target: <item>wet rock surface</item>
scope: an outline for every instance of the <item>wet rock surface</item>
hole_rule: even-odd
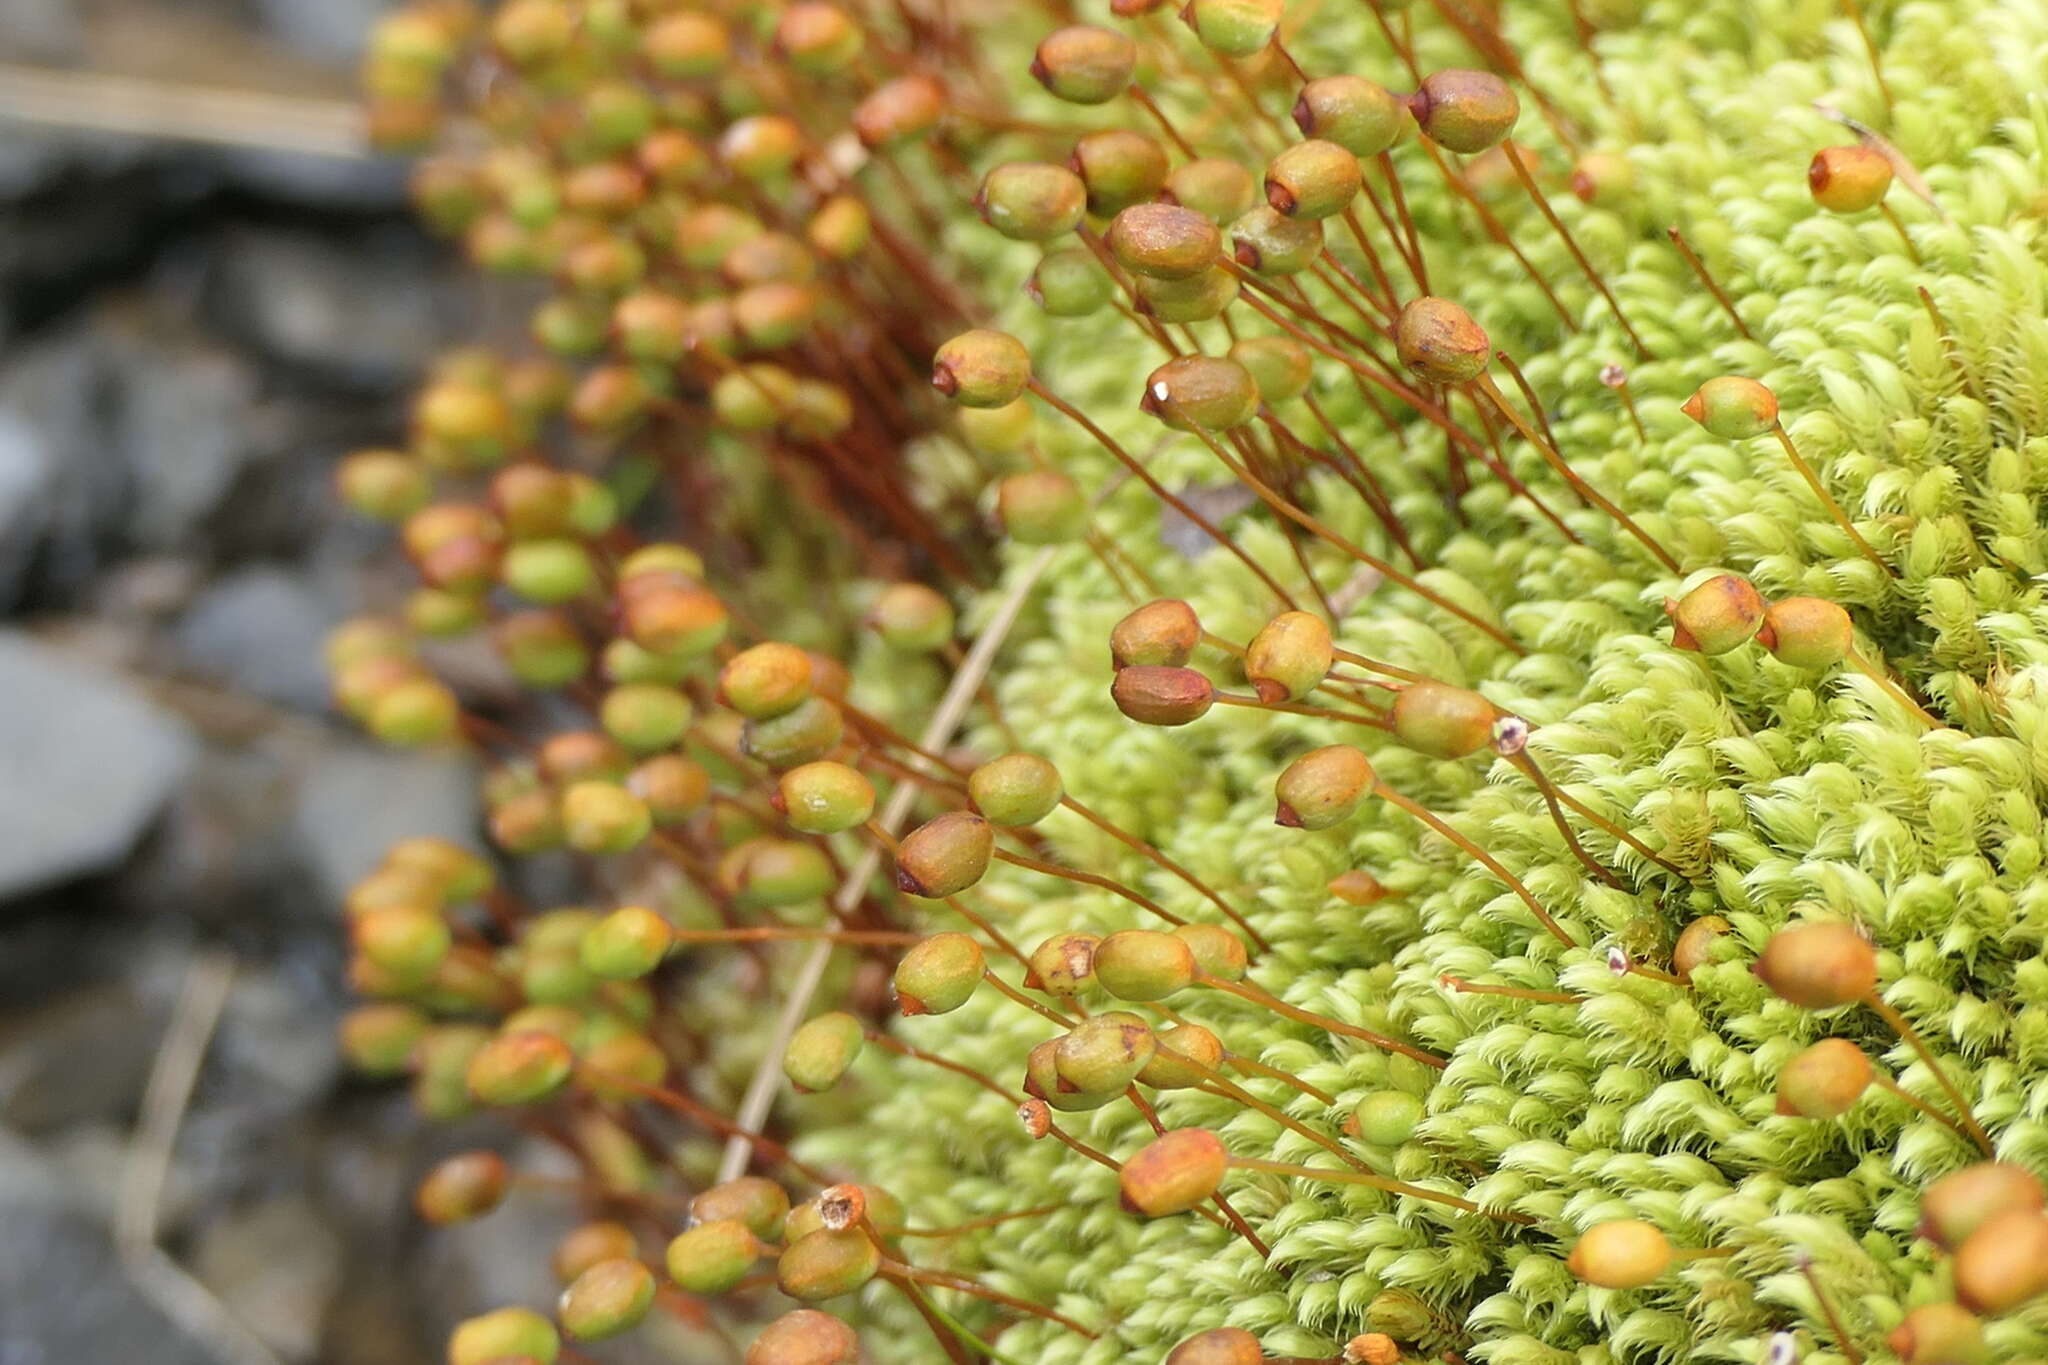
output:
[[[402,436],[404,388],[420,365],[474,316],[471,289],[445,251],[409,224],[402,167],[0,125],[0,821],[0,1340],[0,1365],[219,1362],[222,1347],[165,1314],[115,1241],[145,1088],[194,962],[224,953],[235,970],[156,1202],[163,1248],[280,1362],[406,1365],[439,1361],[447,1324],[540,1266],[563,1205],[468,1240],[428,1232],[410,1215],[410,1188],[439,1152],[489,1135],[424,1131],[396,1088],[354,1082],[339,1067],[332,1034],[344,1005],[339,894],[402,831],[478,840],[473,775],[461,758],[373,750],[330,713],[318,649],[336,618],[391,600],[360,566],[383,533],[335,517],[327,484],[340,453]],[[274,66],[279,89],[345,93],[358,42],[380,0],[0,0],[0,59],[206,83]]]

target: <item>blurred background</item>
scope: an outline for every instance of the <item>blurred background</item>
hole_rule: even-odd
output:
[[[400,756],[371,747],[329,714],[319,643],[341,615],[396,599],[366,566],[380,535],[336,513],[326,482],[341,452],[399,438],[408,381],[440,345],[477,331],[484,305],[452,257],[409,223],[403,166],[355,152],[351,68],[380,0],[0,0],[0,876],[0,1365],[434,1361],[453,1318],[502,1301],[545,1304],[551,1210],[519,1200],[484,1225],[426,1234],[409,1214],[410,1185],[432,1158],[490,1133],[415,1125],[400,1091],[346,1080],[331,1042],[342,1005],[339,894],[401,832],[475,839],[473,778],[459,758]],[[247,146],[107,132],[106,126],[203,134]]]

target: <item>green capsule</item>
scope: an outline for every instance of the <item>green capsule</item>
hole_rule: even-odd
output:
[[[1042,257],[1026,285],[1027,294],[1048,314],[1055,317],[1076,317],[1089,315],[1102,309],[1114,295],[1115,283],[1096,258],[1085,249],[1076,247],[1051,250]]]
[[[805,764],[784,773],[778,781],[774,804],[784,813],[792,828],[802,833],[818,835],[836,833],[859,826],[871,816],[877,798],[873,785],[862,773],[842,763],[824,760]]]
[[[1770,431],[1778,425],[1779,405],[1775,394],[1766,386],[1749,378],[1733,375],[1716,377],[1705,382],[1681,406],[1681,411],[1715,436],[1729,440],[1747,439]]]
[[[1120,95],[1129,87],[1137,59],[1137,44],[1127,35],[1098,27],[1077,25],[1054,30],[1038,43],[1029,73],[1055,97],[1071,103],[1091,105],[1104,103]]]
[[[1140,408],[1175,430],[1219,432],[1245,425],[1257,414],[1260,402],[1259,390],[1250,373],[1239,363],[1222,356],[1184,355],[1168,361],[1149,374]]]
[[[1308,269],[1322,254],[1324,243],[1322,219],[1283,216],[1269,205],[1257,205],[1233,222],[1230,228],[1233,257],[1238,264],[1263,276],[1286,276]]]
[[[1293,761],[1276,780],[1277,809],[1275,823],[1285,826],[1316,830],[1328,828],[1349,819],[1370,795],[1376,779],[1370,761],[1363,752],[1349,745],[1332,745],[1312,750]]]
[[[899,962],[892,979],[899,1006],[904,1015],[945,1014],[967,1003],[987,972],[985,956],[978,942],[964,934],[950,932],[929,936],[912,947]]]
[[[1361,1140],[1376,1146],[1395,1147],[1409,1141],[1424,1115],[1424,1105],[1420,1098],[1405,1091],[1380,1089],[1364,1096],[1355,1107],[1353,1113]]]
[[[583,966],[593,976],[607,980],[632,980],[646,975],[662,962],[673,942],[675,933],[667,920],[653,910],[643,906],[623,906],[584,932],[579,949]]]
[[[881,1252],[866,1232],[858,1227],[839,1232],[822,1228],[794,1240],[777,1261],[777,1286],[790,1297],[811,1303],[854,1292],[873,1278],[880,1268]]]
[[[1031,356],[1023,344],[1009,334],[987,329],[974,329],[956,336],[938,349],[933,358],[932,386],[944,396],[965,407],[996,408],[1012,402],[1022,394],[1032,378]]]
[[[1137,311],[1162,323],[1177,324],[1208,320],[1221,314],[1238,297],[1240,290],[1238,276],[1218,266],[1186,279],[1164,279],[1140,275],[1133,280]]]
[[[1093,965],[1095,979],[1111,995],[1120,1000],[1145,1002],[1163,999],[1193,984],[1199,967],[1188,943],[1170,934],[1146,930],[1124,930],[1109,936],[1096,946]]]
[[[1188,945],[1199,971],[1222,980],[1235,981],[1244,977],[1248,967],[1248,954],[1243,942],[1233,931],[1216,924],[1193,923],[1176,926],[1171,935]]]
[[[1242,366],[1252,375],[1262,402],[1269,406],[1274,406],[1300,396],[1306,392],[1313,377],[1313,359],[1308,349],[1289,336],[1264,336],[1243,339],[1233,344],[1227,356]]]
[[[741,1176],[714,1186],[697,1195],[690,1203],[691,1217],[701,1224],[732,1218],[745,1225],[755,1236],[764,1240],[777,1240],[783,1236],[783,1226],[791,1206],[787,1191],[774,1181],[759,1176]]]
[[[1183,20],[1192,28],[1202,45],[1214,52],[1227,57],[1249,57],[1265,49],[1277,31],[1283,8],[1282,0],[1190,0],[1182,12]]]
[[[1079,175],[1064,167],[1038,162],[1009,162],[995,166],[985,176],[973,201],[985,223],[1012,240],[1044,242],[1072,233],[1081,222],[1087,207],[1087,190]]]
[[[1264,191],[1269,206],[1285,217],[1296,219],[1324,219],[1340,213],[1350,205],[1362,187],[1362,174],[1357,156],[1333,142],[1312,138],[1287,148],[1270,162],[1264,181]]]
[[[1136,1077],[1141,1083],[1159,1089],[1195,1088],[1212,1080],[1224,1061],[1224,1049],[1216,1034],[1201,1025],[1187,1023],[1157,1032],[1155,1053]]]
[[[624,853],[640,845],[652,830],[652,816],[645,803],[622,786],[608,781],[581,781],[570,786],[561,797],[560,819],[566,840],[571,847],[586,853]]]
[[[739,652],[722,667],[719,677],[719,698],[749,720],[765,720],[787,713],[812,695],[812,670],[808,653],[797,645],[771,640]]]
[[[1047,760],[1035,754],[1013,753],[980,765],[969,774],[968,789],[976,810],[995,825],[1011,828],[1035,825],[1060,806],[1065,790],[1058,770]]]
[[[560,1340],[556,1329],[545,1317],[524,1307],[507,1307],[461,1321],[450,1336],[447,1352],[448,1365],[489,1365],[509,1359],[530,1360],[543,1365],[553,1365],[560,1353]]]
[[[1245,674],[1262,700],[1270,703],[1302,700],[1322,683],[1334,661],[1334,646],[1328,625],[1321,618],[1302,611],[1287,611],[1273,618],[1249,641],[1244,660]]]
[[[1066,544],[1079,538],[1087,526],[1089,511],[1087,501],[1076,483],[1064,474],[1048,470],[1036,470],[1007,477],[998,484],[996,512],[1005,534],[1016,543],[1026,545]]]
[[[674,687],[656,683],[634,683],[611,688],[600,704],[600,720],[604,730],[628,749],[638,753],[647,753],[669,747],[681,739],[694,717],[688,697]]]
[[[1027,985],[1056,997],[1069,998],[1079,995],[1093,978],[1095,952],[1102,941],[1101,936],[1085,932],[1073,931],[1055,935],[1043,941],[1029,956]]]
[[[937,651],[953,641],[956,628],[956,614],[952,605],[943,595],[921,583],[905,582],[891,585],[878,594],[865,619],[891,648],[910,653]]]
[[[669,1244],[665,1254],[665,1266],[670,1279],[685,1292],[704,1295],[723,1294],[745,1278],[762,1254],[762,1247],[754,1232],[739,1219],[727,1218],[701,1222],[677,1236]]]
[[[591,1341],[607,1339],[632,1329],[644,1320],[653,1303],[657,1287],[653,1273],[637,1260],[620,1258],[601,1262],[586,1269],[564,1290],[557,1307],[563,1330],[578,1340]]]
[[[824,697],[813,695],[782,714],[766,720],[747,720],[742,730],[741,749],[773,769],[782,770],[819,760],[837,748],[844,734],[844,717],[838,706]]]
[[[783,1072],[799,1093],[822,1092],[833,1087],[857,1058],[865,1044],[865,1029],[858,1019],[844,1012],[832,1012],[809,1019],[793,1033],[784,1054]]]
[[[1182,163],[1170,172],[1165,188],[1165,197],[1170,201],[1199,214],[1220,226],[1233,222],[1252,209],[1259,201],[1259,186],[1251,171],[1240,163],[1226,158],[1204,157]]]
[[[471,1094],[482,1103],[500,1106],[525,1105],[548,1097],[565,1086],[574,1068],[574,1054],[562,1040],[550,1034],[530,1030],[499,1034],[477,1051],[466,1067],[466,1084]]]
[[[1095,1015],[1081,1022],[1055,1043],[1054,1066],[1060,1079],[1083,1094],[1119,1093],[1129,1086],[1152,1058],[1158,1045],[1150,1027],[1139,1016],[1119,1011]]]
[[[1087,190],[1089,212],[1099,216],[1113,214],[1126,207],[1153,200],[1165,186],[1171,166],[1166,152],[1156,139],[1128,129],[1110,129],[1083,134],[1077,141],[1069,163]]]
[[[1293,110],[1293,118],[1305,137],[1324,139],[1361,158],[1376,156],[1394,146],[1406,130],[1410,116],[1406,102],[1381,85],[1356,75],[1339,75],[1314,79],[1304,84]]]

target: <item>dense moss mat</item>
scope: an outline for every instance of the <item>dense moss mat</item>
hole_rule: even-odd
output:
[[[1438,292],[1466,304],[1527,373],[1567,459],[1683,561],[1688,580],[1671,578],[1608,517],[1580,505],[1524,441],[1509,446],[1515,472],[1569,520],[1577,545],[1488,480],[1446,512],[1443,441],[1422,423],[1387,429],[1331,363],[1313,391],[1393,493],[1437,586],[1506,625],[1520,656],[1317,544],[1304,550],[1324,588],[1349,600],[1339,643],[1479,690],[1538,724],[1530,753],[1579,799],[1665,852],[1687,875],[1667,873],[1581,821],[1587,843],[1630,889],[1595,884],[1571,856],[1531,785],[1504,763],[1438,762],[1326,721],[1222,708],[1185,730],[1141,729],[1109,705],[1106,632],[1132,601],[1085,546],[1061,549],[994,678],[1017,740],[1058,763],[1072,792],[1173,854],[1247,912],[1271,943],[1251,979],[1293,1003],[1412,1037],[1452,1058],[1441,1075],[1206,993],[1174,1001],[1237,1052],[1292,1071],[1347,1103],[1383,1087],[1421,1095],[1428,1117],[1399,1149],[1359,1148],[1385,1170],[1536,1217],[1533,1230],[1360,1189],[1236,1174],[1225,1192],[1273,1245],[1272,1259],[1190,1216],[1145,1223],[1118,1211],[1114,1174],[1024,1134],[1006,1103],[958,1078],[869,1051],[844,1095],[791,1102],[813,1130],[798,1150],[855,1165],[930,1225],[1057,1202],[1064,1211],[954,1239],[946,1260],[1100,1329],[1096,1341],[1029,1320],[999,1338],[1017,1362],[1155,1361],[1187,1332],[1228,1322],[1258,1332],[1269,1355],[1328,1355],[1398,1289],[1428,1305],[1437,1343],[1487,1365],[1763,1359],[1772,1332],[1794,1330],[1805,1361],[1843,1361],[1797,1265],[1803,1256],[1864,1343],[1943,1290],[1937,1253],[1913,1234],[1920,1188],[1973,1155],[1949,1128],[1875,1091],[1839,1122],[1775,1116],[1777,1071],[1810,1040],[1852,1037],[1913,1092],[1941,1102],[1930,1074],[1870,1011],[1810,1014],[1770,997],[1748,966],[1772,930],[1805,916],[1856,920],[1881,947],[1881,992],[1928,1036],[2007,1158],[2048,1170],[2048,880],[2041,871],[2048,770],[2048,552],[2038,500],[2048,479],[2048,103],[2048,9],[2032,0],[1867,6],[1894,106],[1886,109],[1856,30],[1830,0],[1657,0],[1625,16],[1593,3],[1595,70],[1561,4],[1507,5],[1506,34],[1584,149],[1626,157],[1634,186],[1588,207],[1557,191],[1573,155],[1530,99],[1516,136],[1539,155],[1558,210],[1649,348],[1645,360],[1512,180],[1479,194],[1560,300],[1574,331],[1410,143],[1395,151]],[[1931,731],[1858,674],[1804,674],[1751,647],[1710,659],[1672,649],[1660,600],[1712,569],[1745,573],[1769,596],[1810,593],[1851,607],[1863,638],[1951,727]],[[1028,341],[1043,379],[1144,453],[1169,484],[1225,483],[1209,451],[1135,411],[1152,353],[1122,319],[1047,320],[1019,297],[1000,322]],[[1106,494],[1097,525],[1168,594],[1186,597],[1224,638],[1247,640],[1275,605],[1236,560],[1167,547],[1154,502],[1081,434],[1042,411],[1035,439],[1057,464]],[[1585,948],[1562,949],[1499,880],[1389,806],[1320,834],[1274,826],[1272,779],[1293,755],[1336,740],[1362,743],[1391,785],[1447,816],[1522,878]],[[1749,374],[1777,391],[1790,434],[1898,577],[1858,555],[1771,440],[1718,441],[1676,410],[1700,381]],[[1821,103],[1875,127],[1923,174],[1932,205],[1898,184],[1889,198],[1920,262],[1885,217],[1818,212],[1804,182],[1811,154],[1854,137]],[[1634,1292],[1587,1288],[1563,1264],[1575,1231],[1618,1216],[1653,1220],[1680,1246],[1733,1249]],[[1008,868],[970,894],[1015,939],[1136,924],[1127,902]],[[1008,1080],[1049,1026],[989,991],[955,1015],[903,1022],[901,1036]],[[1284,30],[1307,68],[1403,79],[1361,4],[1299,5]],[[1168,1124],[1215,1126],[1235,1152],[1329,1164],[1317,1147],[1229,1101],[1182,1091],[1158,1096]],[[1189,918],[1215,917],[1200,897],[1064,813],[1042,827],[1060,856],[1119,876]],[[1610,945],[1656,963],[1689,921],[1713,913],[1734,926],[1689,990],[1608,970]],[[891,1362],[940,1357],[905,1306],[872,1288],[864,1337]],[[963,220],[953,240],[1003,298],[1036,257]],[[1229,530],[1294,591],[1309,592],[1274,518],[1247,510]],[[1127,1104],[1061,1119],[1089,1144],[1128,1156],[1149,1132]],[[1306,483],[1315,513],[1362,542],[1376,533],[1351,490],[1320,476]],[[2048,1308],[1990,1325],[1998,1360],[2048,1357]],[[1586,996],[1578,1006],[1446,992],[1442,974]],[[1680,226],[1753,334],[1742,336],[1665,237]],[[1339,902],[1326,883],[1361,867],[1396,892],[1370,908]],[[1423,24],[1424,66],[1472,62],[1454,34]],[[1638,437],[1601,368],[1619,364],[1648,434]],[[1248,1084],[1312,1122],[1328,1111],[1272,1082]],[[939,483],[961,460],[935,439],[920,464]],[[1156,18],[1156,44],[1205,61],[1182,30]],[[1211,322],[1194,329],[1213,351],[1229,342]]]

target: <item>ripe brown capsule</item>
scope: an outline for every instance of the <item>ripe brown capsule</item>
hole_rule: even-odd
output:
[[[1853,1107],[1870,1083],[1872,1072],[1868,1058],[1855,1044],[1843,1039],[1826,1039],[1798,1053],[1781,1071],[1778,1084],[1776,1111],[1781,1115],[1795,1115],[1812,1119],[1837,1118]]]
[[[1248,967],[1248,953],[1242,940],[1230,930],[1218,924],[1191,923],[1177,926],[1172,931],[1172,936],[1187,944],[1200,971],[1223,980],[1235,981],[1243,977]]]
[[[1983,1223],[1999,1213],[2020,1209],[2041,1211],[2045,1202],[2042,1183],[2024,1168],[2006,1162],[1982,1162],[1944,1176],[1929,1186],[1923,1194],[1919,1234],[1952,1252]]]
[[[1814,202],[1821,208],[1836,213],[1855,213],[1874,207],[1881,202],[1889,188],[1894,172],[1890,160],[1876,148],[1865,144],[1824,148],[1816,154],[1809,165],[1807,179]]]
[[[1673,1260],[1673,1251],[1663,1233],[1651,1224],[1637,1220],[1618,1220],[1595,1225],[1582,1235],[1567,1258],[1567,1266],[1580,1280],[1606,1289],[1631,1289],[1652,1283],[1664,1274]]]
[[[1125,716],[1139,723],[1172,727],[1188,724],[1204,716],[1214,702],[1214,686],[1204,675],[1184,667],[1134,666],[1118,669],[1112,683],[1112,699]]]
[[[1512,131],[1519,114],[1519,99],[1505,81],[1490,72],[1451,69],[1432,73],[1409,100],[1409,107],[1424,135],[1450,151],[1466,154],[1480,153],[1502,141]]]
[[[1213,266],[1221,254],[1221,234],[1217,225],[1192,209],[1164,203],[1148,203],[1129,206],[1116,215],[1105,234],[1105,241],[1117,262],[1132,273],[1166,279],[1188,279]]]
[[[1167,1355],[1164,1365],[1258,1365],[1264,1358],[1261,1346],[1256,1337],[1242,1329],[1226,1327],[1207,1330],[1185,1339]]]
[[[1958,1301],[1970,1311],[1993,1316],[2012,1311],[2048,1290],[2048,1217],[2037,1210],[2013,1209],[1987,1219],[1961,1243],[1954,1255],[1955,1290]]]
[[[1693,973],[1708,961],[1716,944],[1732,931],[1732,924],[1722,916],[1709,915],[1693,920],[1681,931],[1673,951],[1673,969],[1682,981],[1690,982]]]
[[[1490,338],[1465,309],[1446,299],[1426,295],[1404,305],[1397,321],[1395,337],[1397,352],[1404,365],[1430,383],[1461,384],[1475,379],[1486,369],[1490,356]]]
[[[839,1318],[814,1309],[797,1309],[771,1322],[750,1344],[745,1357],[745,1365],[858,1365],[860,1357],[858,1339],[853,1329]]]
[[[855,133],[864,146],[873,149],[897,146],[921,136],[936,126],[944,111],[945,92],[937,82],[925,76],[907,76],[891,80],[878,87],[855,107],[851,120]]]
[[[495,1209],[504,1197],[510,1182],[510,1170],[503,1158],[494,1152],[474,1151],[455,1155],[439,1163],[421,1182],[415,1194],[415,1205],[423,1220],[443,1226],[479,1217]]]
[[[985,874],[993,853],[994,833],[990,823],[979,815],[965,811],[951,811],[934,818],[905,837],[897,848],[897,887],[909,894],[934,900],[953,895],[975,884]]]
[[[1187,663],[1203,634],[1199,616],[1187,602],[1176,599],[1156,599],[1135,609],[1119,621],[1110,634],[1111,661],[1114,667],[1182,667]]]
[[[1877,956],[1871,944],[1849,924],[1834,922],[1811,922],[1792,926],[1775,932],[1752,970],[1777,996],[1811,1010],[1833,1008],[1861,1000],[1876,988]]]
[[[1277,803],[1275,823],[1287,827],[1314,830],[1329,828],[1350,818],[1371,792],[1376,777],[1367,755],[1352,746],[1339,744],[1315,749],[1294,760],[1280,775],[1275,784]]]
[[[1343,1365],[1399,1365],[1403,1357],[1400,1347],[1393,1338],[1383,1333],[1372,1332],[1353,1337],[1345,1346],[1342,1355]]]
[[[1709,578],[1676,600],[1667,599],[1663,608],[1673,623],[1673,647],[1712,656],[1726,653],[1748,642],[1758,634],[1765,622],[1766,606],[1761,595],[1746,578],[1723,573]]]
[[[1160,1217],[1192,1209],[1215,1193],[1228,1167],[1228,1153],[1214,1133],[1204,1129],[1178,1129],[1161,1134],[1124,1164],[1120,1173],[1121,1202],[1128,1211],[1148,1217]]]
[[[1137,60],[1137,45],[1128,35],[1097,27],[1077,25],[1054,30],[1038,43],[1029,73],[1059,100],[1086,105],[1101,104],[1123,93],[1128,88]]]

